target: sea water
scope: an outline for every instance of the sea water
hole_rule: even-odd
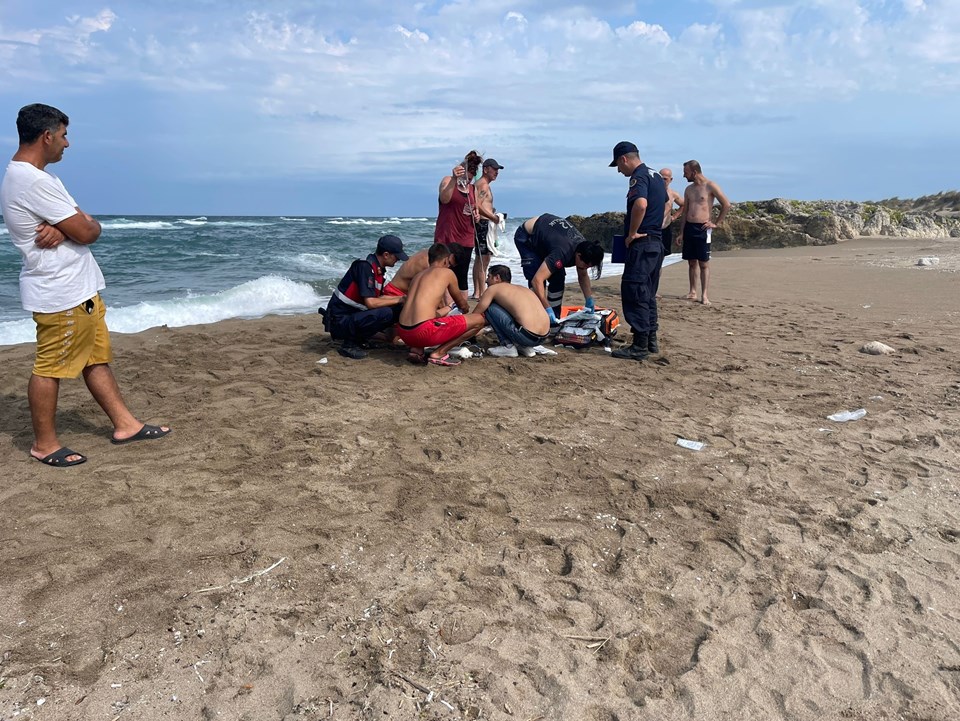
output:
[[[102,295],[107,306],[110,332],[132,333],[163,325],[174,327],[210,323],[232,318],[252,319],[272,314],[315,314],[327,301],[352,261],[372,253],[380,236],[391,233],[400,237],[409,254],[431,245],[436,219],[424,217],[220,217],[100,216],[103,232],[92,248],[108,285]],[[21,261],[5,227],[0,224],[0,346],[35,341],[35,327],[29,313],[21,309],[18,283]],[[519,256],[512,238],[522,218],[510,219],[500,238],[501,253],[491,261],[511,266],[515,282],[523,282]],[[620,275],[623,266],[610,264],[608,254],[602,275]],[[573,268],[567,270],[567,282],[576,282],[577,274]],[[574,290],[572,300],[576,303],[580,294]]]

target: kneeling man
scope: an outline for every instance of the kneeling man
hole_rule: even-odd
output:
[[[474,312],[482,313],[497,335],[501,345],[487,350],[489,354],[501,357],[517,357],[518,353],[528,357],[535,355],[533,347],[540,345],[547,339],[550,327],[549,317],[541,301],[533,291],[528,288],[511,284],[511,271],[506,265],[494,265],[489,268],[487,279],[488,288],[481,297]]]
[[[397,336],[411,347],[410,360],[417,362],[428,362],[443,366],[457,366],[461,361],[449,358],[448,351],[457,345],[475,336],[485,324],[483,315],[469,312],[469,306],[460,291],[455,273],[446,266],[446,256],[442,257],[442,250],[447,250],[441,245],[434,245],[429,252],[430,266],[412,279],[396,328]],[[444,305],[445,292],[454,298],[463,315],[443,316],[448,307]],[[424,349],[434,346],[435,350],[426,357]]]

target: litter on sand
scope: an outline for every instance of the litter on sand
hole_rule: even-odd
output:
[[[542,345],[539,345],[532,348],[536,355],[557,355],[557,352]]]
[[[327,364],[328,362],[328,358],[324,357],[316,361],[317,364]]]
[[[705,445],[705,443],[697,441],[687,440],[689,439],[678,438],[676,444],[680,446],[694,451],[698,451],[702,450]]]
[[[922,257],[918,259],[916,266],[925,267],[939,265],[940,260],[939,257]]]
[[[851,411],[843,411],[827,416],[827,419],[838,423],[858,420],[863,418],[868,412],[862,408]]]

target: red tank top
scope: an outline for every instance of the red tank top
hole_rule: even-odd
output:
[[[456,244],[473,248],[474,244],[474,222],[473,213],[464,213],[464,207],[469,203],[471,207],[475,207],[475,186],[471,183],[468,187],[468,193],[464,194],[459,189],[455,189],[449,202],[445,204],[439,202],[439,209],[434,238],[436,243],[447,244]]]

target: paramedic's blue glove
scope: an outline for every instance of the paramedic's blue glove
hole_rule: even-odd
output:
[[[559,325],[559,322],[552,307],[547,306],[546,311],[549,318],[551,326]]]
[[[585,299],[585,304],[584,308],[589,311],[595,311],[595,301],[592,296]]]

